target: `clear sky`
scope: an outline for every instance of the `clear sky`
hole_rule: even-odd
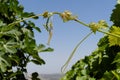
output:
[[[56,15],[53,17],[53,21],[54,27],[53,36],[52,40],[50,44],[50,47],[54,48],[54,52],[48,53],[40,53],[40,57],[44,59],[46,63],[45,65],[39,66],[32,64],[33,63],[28,64],[28,72],[31,73],[36,71],[40,73],[44,73],[48,74],[53,73],[60,73],[60,70],[68,58],[70,54],[78,42],[86,35],[90,32],[90,29],[81,25],[81,24],[72,21],[65,23],[64,24],[60,17]],[[54,12],[55,11],[62,12],[66,10],[68,10],[72,12],[73,14],[78,16],[80,20],[81,20],[86,23],[95,22],[99,21],[100,20],[106,20],[110,26],[112,24],[109,20],[109,18],[111,14],[115,4],[116,4],[116,0],[19,0],[20,4],[21,4],[25,7],[25,11],[29,12],[33,12],[36,14],[42,13],[46,11]],[[88,38],[88,39],[84,41],[76,52],[70,63],[68,68],[66,69],[69,70],[71,66],[72,65],[78,60],[89,54],[94,50],[97,48],[97,43],[102,36],[104,36],[105,35],[101,33],[97,33],[92,35]],[[39,20],[32,20],[34,21],[36,25],[40,27],[42,31],[42,33],[35,32],[35,37],[37,41],[38,45],[40,43],[42,43],[46,45],[48,37],[48,33],[47,32],[44,28],[43,25],[45,21],[41,16]]]

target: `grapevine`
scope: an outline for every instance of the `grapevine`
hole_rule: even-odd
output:
[[[109,28],[108,32],[103,32],[98,25],[99,21],[98,23],[93,23],[89,24],[92,25],[91,28],[91,30],[95,33],[97,31],[107,34],[102,38],[100,39],[97,45],[98,45],[98,48],[94,51],[88,56],[86,56],[82,59],[81,59],[74,64],[71,69],[72,70],[69,70],[61,80],[120,80],[120,4],[116,4],[115,9],[113,9],[113,13],[111,15],[110,19],[113,23],[114,24],[110,27],[107,27],[106,22],[104,22],[106,26],[101,28],[105,28],[105,27]],[[90,26],[83,23],[82,24],[89,27]],[[77,22],[79,22],[78,20]]]
[[[107,35],[102,38],[101,38],[97,45],[98,45],[98,48],[88,56],[85,56],[85,58],[80,60],[74,65],[72,67],[70,71],[66,72],[65,76],[60,80],[109,80],[107,79],[114,80],[120,80],[120,29],[120,0],[118,0],[118,4],[116,4],[115,8],[112,13],[110,19],[113,23],[113,25],[109,26],[108,25],[106,21],[102,20],[101,20],[97,22],[92,22],[88,24],[85,23],[78,19],[78,17],[74,15],[69,11],[67,10],[63,12],[51,12],[45,11],[44,13],[40,14],[28,13],[23,11],[23,7],[19,5],[17,4],[19,4],[17,0],[3,0],[5,1],[0,1],[1,8],[0,13],[1,18],[0,19],[0,54],[0,79],[3,80],[17,80],[22,79],[20,80],[25,80],[25,76],[24,75],[27,71],[26,66],[28,62],[32,62],[39,65],[44,64],[45,64],[44,60],[41,59],[38,54],[40,52],[49,52],[53,51],[53,49],[49,47],[47,48],[42,44],[37,45],[34,38],[34,33],[33,29],[38,30],[36,31],[41,32],[40,28],[35,26],[36,25],[32,22],[28,20],[32,18],[34,19],[38,19],[41,15],[45,20],[46,18],[46,23],[43,25],[48,32],[49,34],[48,40],[48,44],[49,46],[53,33],[52,34],[53,29],[52,16],[57,15],[64,21],[62,22],[74,21],[89,28],[90,28],[91,32],[87,35],[77,44],[66,63],[63,65],[62,70],[64,72],[68,65],[75,52],[82,42],[93,33],[96,34],[97,31]],[[14,67],[16,68],[16,72],[15,72],[11,69]],[[37,76],[35,76],[36,78],[37,80]]]

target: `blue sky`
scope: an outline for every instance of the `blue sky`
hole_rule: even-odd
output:
[[[73,21],[70,21],[64,24],[60,17],[56,15],[53,18],[53,23],[54,27],[53,32],[53,36],[52,40],[50,44],[50,47],[54,48],[54,52],[48,53],[40,53],[40,57],[44,59],[46,62],[46,64],[41,66],[39,66],[32,64],[33,63],[28,64],[28,71],[29,73],[36,72],[49,74],[52,73],[60,73],[60,70],[68,58],[70,54],[78,42],[86,35],[90,32],[90,29],[81,25],[82,24],[77,23]],[[112,24],[109,20],[109,18],[111,14],[115,4],[116,4],[116,0],[28,0],[19,0],[20,4],[22,4],[27,12],[34,12],[35,14],[39,14],[44,12],[46,11],[55,12],[53,11],[62,12],[68,10],[72,12],[73,14],[78,16],[80,20],[81,20],[86,23],[95,22],[99,21],[100,20],[106,20],[110,26]],[[95,34],[91,35],[88,39],[84,41],[76,52],[70,63],[68,68],[66,69],[69,70],[72,65],[78,60],[89,54],[97,48],[97,43],[102,36],[104,36],[104,34],[98,32]],[[35,37],[37,41],[38,45],[40,43],[46,44],[47,43],[48,35],[47,31],[44,29],[43,25],[45,21],[41,16],[39,19],[40,20],[31,20],[36,23],[35,24],[41,28],[42,32],[42,33],[35,32]]]

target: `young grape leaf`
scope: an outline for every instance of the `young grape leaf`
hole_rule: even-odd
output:
[[[77,17],[78,16],[73,16],[71,12],[69,11],[64,11],[64,12],[60,14],[61,19],[62,17],[63,22],[65,22],[76,19]]]
[[[96,32],[99,28],[98,24],[93,22],[92,21],[89,25],[91,29],[95,34]]]
[[[95,32],[99,29],[104,29],[108,27],[108,25],[105,20],[102,20],[98,21],[98,23],[92,22],[89,24],[89,26],[94,33],[97,33]]]
[[[114,35],[109,35],[108,37],[109,41],[109,45],[112,46],[119,45],[120,47],[120,37],[112,36]],[[120,36],[120,27],[112,26],[112,30],[111,28],[110,33],[116,35]]]

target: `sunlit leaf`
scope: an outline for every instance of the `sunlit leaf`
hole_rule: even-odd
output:
[[[99,22],[98,20],[98,24],[102,30],[103,29],[104,29],[108,27],[108,25],[106,21],[104,20],[100,20]]]
[[[34,50],[38,50],[36,51],[41,52],[45,47],[45,45],[41,44],[37,47],[36,46]]]
[[[92,21],[89,25],[91,29],[95,34],[96,32],[99,28],[98,24],[93,22]]]
[[[6,72],[7,71],[7,67],[5,63],[1,62],[0,63],[0,67],[2,72]]]
[[[120,37],[112,36],[114,35],[110,35],[108,36],[109,40],[109,45],[112,46],[119,45],[120,47]],[[120,27],[113,26],[111,30],[110,29],[110,33],[112,33],[112,34],[120,36]]]
[[[23,33],[30,38],[33,38],[33,34],[30,30],[26,28],[22,28]]]
[[[7,25],[4,23],[2,23],[4,22],[0,20],[0,27],[3,26]]]
[[[6,52],[13,53],[17,52],[16,47],[17,47],[17,43],[15,42],[13,41],[15,40],[11,40],[7,42],[2,46],[4,47]]]
[[[98,21],[98,23],[92,22],[89,24],[89,26],[94,33],[97,33],[95,32],[99,29],[105,29],[109,26],[108,25],[105,20],[102,20]]]

